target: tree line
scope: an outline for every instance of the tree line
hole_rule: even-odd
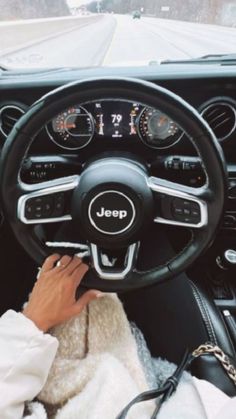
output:
[[[0,21],[6,20],[25,19],[36,18],[53,17],[69,15],[70,13],[66,0],[0,0]]]
[[[163,18],[192,21],[194,22],[215,23],[220,23],[223,8],[224,8],[228,5],[232,4],[232,0],[158,0],[100,0],[100,11],[103,12],[124,14],[131,13],[136,10],[140,10],[145,15],[153,16]],[[96,12],[98,3],[97,1],[91,1],[87,6],[88,10],[92,12]]]
[[[228,15],[228,22],[230,15],[233,26],[235,23],[235,19],[232,13],[232,0],[142,0],[91,0],[90,4],[85,4],[88,10],[95,13],[98,11],[108,13],[127,14],[139,9],[144,15],[173,19],[207,23],[227,23],[227,18],[225,21],[225,15]],[[66,0],[0,0],[0,21],[7,20],[37,18],[63,16],[69,15],[71,13]]]

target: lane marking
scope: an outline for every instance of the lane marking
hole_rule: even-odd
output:
[[[116,22],[113,34],[111,38],[110,45],[109,45],[107,50],[104,56],[101,66],[105,66],[106,64],[106,62],[111,51],[113,42],[116,34],[117,32],[118,25],[118,21],[116,17],[115,18]]]

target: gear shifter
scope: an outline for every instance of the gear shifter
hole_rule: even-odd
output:
[[[228,249],[224,251],[224,253],[216,258],[216,262],[219,267],[224,270],[227,270],[231,268],[236,267],[236,250],[232,249]]]

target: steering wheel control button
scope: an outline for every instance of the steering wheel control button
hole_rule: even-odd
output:
[[[26,204],[25,209],[25,217],[28,219],[33,219],[35,218],[34,213],[34,203],[33,205],[34,200],[33,199],[29,199]]]
[[[38,198],[32,198],[27,201],[25,209],[25,214],[26,218],[30,220],[33,219],[38,219],[42,218],[43,208],[42,204],[44,199],[36,197]]]
[[[103,234],[114,235],[120,234],[125,232],[131,227],[135,220],[136,212],[134,204],[130,198],[123,193],[115,190],[101,192],[95,196],[90,203],[88,210],[89,219],[94,228]]]
[[[28,220],[40,220],[47,219],[56,218],[60,217],[64,215],[65,198],[63,193],[57,193],[55,194],[42,196],[38,197],[34,197],[27,200],[25,206],[25,218]]]
[[[201,212],[199,204],[193,201],[181,199],[182,198],[174,198],[172,202],[172,215],[174,219],[174,220],[183,222],[191,224],[198,224],[201,220]]]
[[[42,211],[43,217],[47,218],[51,216],[53,209],[53,201],[52,197],[48,196],[50,197],[45,197],[44,201],[43,199],[42,208],[43,206]]]
[[[59,194],[55,194],[54,199],[54,214],[52,214],[56,217],[59,217],[63,215],[64,209],[64,204],[65,206],[64,199],[64,194],[62,193],[57,193]]]

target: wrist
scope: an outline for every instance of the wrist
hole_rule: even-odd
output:
[[[27,310],[27,308],[23,310],[22,314],[34,323],[36,327],[40,330],[45,333],[49,330],[50,326],[47,323],[47,322],[40,318],[36,315]]]

